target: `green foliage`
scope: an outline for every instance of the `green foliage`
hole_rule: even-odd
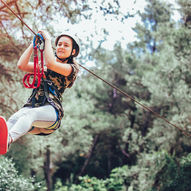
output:
[[[63,102],[65,113],[61,128],[49,136],[43,137],[27,135],[14,144],[7,156],[14,160],[3,159],[0,163],[3,181],[10,181],[10,185],[20,185],[21,190],[32,190],[31,182],[42,181],[45,186],[45,165],[47,158],[46,150],[50,148],[50,161],[48,173],[53,180],[57,180],[54,187],[56,191],[101,190],[118,191],[151,191],[190,190],[189,182],[190,176],[190,150],[191,140],[182,135],[178,130],[164,122],[129,99],[81,69],[81,74],[72,88],[65,92]],[[111,51],[101,48],[102,43],[109,33],[103,29],[104,39],[103,41],[100,31],[95,31],[82,46],[82,61],[89,59],[95,61],[97,67],[92,67],[93,71],[104,79],[120,88],[170,121],[187,131],[191,129],[190,120],[191,104],[190,88],[191,72],[190,57],[190,33],[189,22],[179,23],[172,20],[172,9],[171,5],[162,1],[155,0],[149,1],[145,10],[140,16],[143,22],[136,25],[134,30],[137,34],[137,40],[126,47],[122,48],[119,41]],[[1,112],[7,117],[22,106],[29,93],[23,89],[20,82],[23,76],[21,72],[15,72],[17,58],[24,48],[23,41],[18,40],[19,35],[15,35],[19,27],[23,28],[18,20],[5,11],[0,14],[1,18],[10,18],[10,20],[2,24],[0,30],[1,37],[0,44],[1,58],[0,69]],[[48,31],[54,34],[54,30],[52,20],[56,21],[63,17],[70,23],[78,22],[81,18],[92,19],[92,8],[87,1],[66,1],[61,3],[57,0],[46,1],[19,1],[19,6],[13,8],[36,30],[46,27]],[[125,15],[119,12],[119,1],[103,1],[104,5],[93,4],[94,11],[100,11],[107,19],[113,15],[120,20],[125,19]],[[184,0],[179,0],[181,7],[180,11],[183,16],[190,15],[189,3]],[[27,42],[31,34],[23,30],[21,35]],[[96,49],[90,39],[101,39]],[[34,180],[29,181],[18,174],[28,177],[32,174],[36,176]],[[27,181],[28,189],[24,189],[23,183]],[[88,56],[84,55],[83,51],[91,52]],[[11,173],[7,179],[6,172]],[[14,169],[9,172],[5,169]],[[37,188],[41,191],[45,188]]]
[[[174,191],[172,190],[180,191],[184,190],[185,191],[189,191],[191,188],[190,182],[191,174],[191,156],[189,153],[186,157],[182,157],[180,161],[176,161],[176,159],[166,154],[165,159],[163,165],[161,169],[156,175],[155,185],[152,187],[158,188],[160,189],[153,189],[153,191],[157,190],[164,191]]]
[[[34,183],[34,179],[32,178],[26,178],[18,174],[17,170],[16,170],[12,161],[13,160],[8,159],[4,157],[3,157],[1,158],[0,159],[0,190],[5,190],[18,191],[25,190],[29,191],[33,191],[36,189],[40,188],[40,185],[36,183]]]
[[[126,188],[123,186],[124,182],[124,176],[127,169],[127,167],[122,167],[124,168],[117,168],[113,170],[112,171],[110,175],[111,176],[106,179],[98,179],[95,177],[83,176],[85,177],[79,177],[79,183],[66,186],[63,186],[60,180],[57,180],[55,187],[55,190],[58,191],[68,191],[66,190],[75,191],[81,190],[84,191],[122,191]]]
[[[187,191],[191,189],[190,185],[191,171],[191,155],[189,154],[179,160],[177,160],[166,152],[162,151],[163,152],[156,152],[149,154],[145,154],[139,159],[138,164],[130,167],[125,166],[113,169],[110,175],[107,179],[98,179],[94,177],[85,176],[83,177],[79,177],[79,184],[74,184],[62,185],[61,180],[57,180],[54,190],[59,191],[75,191],[79,190],[86,191],[102,191],[100,190],[107,191],[126,191],[124,190],[133,191],[175,191],[173,190],[182,191],[182,190]]]

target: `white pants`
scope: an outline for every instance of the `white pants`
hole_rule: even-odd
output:
[[[8,119],[7,123],[9,135],[10,135],[13,141],[15,141],[22,136],[28,132],[34,124],[38,122],[40,123],[41,122],[50,124],[50,122],[54,123],[57,119],[57,116],[56,111],[54,107],[50,105],[45,105],[43,106],[38,107],[34,108],[30,107],[25,107],[21,109],[14,114]]]

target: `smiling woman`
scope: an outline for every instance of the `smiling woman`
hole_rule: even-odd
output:
[[[76,49],[72,50],[72,39],[66,36],[62,36],[59,40],[57,46],[57,48],[56,53],[59,58],[64,59],[68,57],[72,54],[73,55],[75,54],[75,50]],[[60,59],[57,59],[57,61],[61,62]]]
[[[76,36],[69,33],[63,33],[56,38],[56,52],[55,56],[52,48],[51,39],[49,35],[46,31],[41,31],[37,32],[43,36],[45,45],[44,52],[45,62],[47,70],[43,79],[39,87],[34,89],[32,93],[24,107],[11,116],[7,122],[5,120],[3,117],[0,117],[0,135],[1,139],[0,144],[0,154],[6,154],[8,146],[22,136],[27,133],[38,135],[48,135],[60,127],[61,121],[64,115],[63,108],[61,102],[61,97],[64,92],[66,88],[70,88],[73,84],[77,76],[79,69],[78,65],[74,59],[79,53],[79,42]],[[26,72],[34,73],[34,63],[30,62],[30,58],[32,54],[33,50],[33,44],[31,44],[25,51],[21,56],[17,64],[18,68]]]

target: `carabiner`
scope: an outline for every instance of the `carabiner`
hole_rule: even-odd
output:
[[[33,47],[34,49],[36,45],[37,47],[38,48],[41,50],[45,50],[44,49],[45,42],[43,36],[41,34],[37,33],[38,34],[34,36],[33,41]]]

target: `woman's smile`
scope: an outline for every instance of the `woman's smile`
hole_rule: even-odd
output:
[[[60,38],[58,42],[57,47],[56,54],[57,52],[58,57],[62,58],[66,58],[70,56],[72,52],[72,48],[73,44],[72,43],[72,39],[66,36],[64,36]]]

